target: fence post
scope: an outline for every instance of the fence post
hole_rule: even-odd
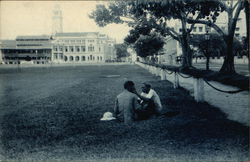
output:
[[[201,78],[193,78],[194,80],[194,97],[197,103],[198,102],[204,102],[204,80]]]
[[[154,73],[152,74],[157,75],[157,69],[158,68],[154,67]]]
[[[159,67],[157,67],[157,72],[156,76],[161,76],[161,68]]]
[[[161,78],[161,80],[166,80],[166,76],[164,70],[162,68],[160,72]]]
[[[177,88],[179,88],[179,80],[177,72],[175,70],[174,75],[174,86],[175,90]]]

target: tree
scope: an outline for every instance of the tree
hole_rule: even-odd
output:
[[[220,70],[220,72],[226,73],[230,74],[235,73],[234,62],[233,47],[234,37],[237,21],[241,10],[245,9],[244,8],[245,1],[243,0],[239,0],[235,1],[231,0],[224,1],[218,0],[212,0],[216,3],[222,7],[226,13],[228,17],[227,33],[224,31],[218,26],[213,22],[209,20],[200,20],[188,19],[188,23],[194,24],[196,23],[205,24],[205,25],[213,27],[221,36],[223,38],[225,45],[226,43],[227,54],[226,54],[224,62]]]
[[[223,51],[225,51],[225,46],[223,46],[223,41],[221,37],[217,34],[210,34],[209,36],[209,40],[206,40],[205,35],[206,34],[200,34],[198,35],[194,35],[191,40],[190,43],[190,44],[199,49],[199,52],[203,54],[206,58],[206,70],[209,70],[209,61],[211,56],[213,57],[217,56],[218,58],[218,54],[217,52],[218,50],[219,52],[219,56],[222,56],[226,54],[223,54]],[[216,51],[215,49],[217,49],[217,51]]]
[[[129,55],[128,51],[127,50],[127,45],[123,43],[124,44],[117,44],[115,45],[116,55],[118,60],[122,58],[123,57],[128,57]]]
[[[164,44],[164,40],[161,35],[155,32],[152,32],[148,35],[140,35],[140,36],[136,41],[133,46],[138,55],[141,57],[153,56],[158,54],[159,50],[161,50]]]
[[[150,0],[145,1],[143,0],[139,0],[135,1],[116,1],[109,4],[108,7],[103,6],[99,7],[97,6],[96,10],[91,13],[90,18],[93,18],[96,22],[98,24],[102,26],[106,25],[109,23],[128,23],[128,25],[133,26],[142,18],[150,18],[155,19],[158,25],[155,30],[159,31],[163,36],[169,35],[178,41],[179,41],[182,47],[183,58],[182,65],[184,68],[192,66],[192,51],[190,47],[190,34],[193,29],[195,22],[188,26],[188,20],[200,20],[205,18],[209,20],[209,22],[215,22],[217,17],[225,8],[221,3],[219,3],[215,0],[162,0],[164,1]],[[175,19],[181,21],[181,32],[177,31],[172,27],[168,24],[170,19]],[[121,18],[127,17],[130,21]]]
[[[182,48],[182,68],[188,68],[192,66],[192,51],[190,47],[190,34],[192,31],[195,23],[191,25],[188,25],[188,19],[197,20],[204,19],[208,19],[212,21],[216,21],[216,19],[219,15],[220,12],[224,10],[224,7],[217,3],[213,0],[170,0],[172,1],[166,0],[161,1],[153,0],[149,0],[145,1],[141,0],[137,0],[139,1],[137,6],[139,11],[138,13],[145,14],[152,16],[157,19],[162,26],[162,33],[164,33],[179,41]],[[173,28],[168,24],[170,19],[179,20],[181,24],[180,28],[181,32]]]

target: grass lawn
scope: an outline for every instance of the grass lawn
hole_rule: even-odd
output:
[[[136,65],[106,65],[100,66],[55,67],[51,68],[28,68],[19,70],[11,69],[0,70],[0,117],[1,153],[0,160],[13,161],[105,161],[109,162],[116,161],[220,161],[244,161],[249,159],[249,128],[238,123],[226,119],[226,115],[218,109],[205,103],[196,103],[184,89],[172,89],[172,84],[167,81],[162,81]],[[165,110],[169,112],[166,116],[157,117],[127,125],[113,121],[104,122],[99,120],[105,111],[112,111],[115,97],[123,90],[123,83],[127,80],[133,80],[140,91],[140,83],[147,81],[151,83],[153,88],[158,92]],[[109,75],[119,75],[119,77],[106,77]]]

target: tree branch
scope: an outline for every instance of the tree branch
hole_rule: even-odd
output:
[[[230,31],[227,32],[232,32],[232,35],[234,35],[235,31],[236,23],[237,25],[237,20],[241,11],[244,7],[244,1],[241,1],[236,10],[234,16],[232,20],[232,23],[230,25]]]
[[[194,22],[188,30],[188,34],[189,32],[190,34],[193,29],[195,25],[195,24]],[[201,11],[197,16],[195,20],[199,20],[197,19],[201,18]]]
[[[232,10],[234,11],[237,6],[241,0],[238,0],[234,6],[233,6]]]
[[[180,41],[180,39],[177,32],[173,29],[169,27],[166,27],[167,33],[173,38],[178,41]]]

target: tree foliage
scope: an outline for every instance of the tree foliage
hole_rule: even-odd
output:
[[[116,1],[112,2],[106,7],[100,7],[91,13],[90,17],[94,19],[99,26],[104,26],[110,23],[126,23],[131,26],[135,27],[142,22],[139,21],[144,18],[149,19],[154,19],[157,25],[156,30],[165,36],[168,35],[180,42],[182,49],[183,60],[182,65],[184,67],[188,67],[192,66],[192,51],[190,47],[190,34],[197,23],[209,26],[215,29],[220,35],[222,37],[227,48],[227,54],[221,71],[224,72],[231,73],[235,72],[233,63],[233,38],[238,17],[240,12],[244,7],[244,0],[236,0],[238,1],[227,0],[223,1],[219,0],[161,0],[163,1],[155,0],[139,0],[135,1]],[[222,12],[226,12],[228,15],[228,33],[225,33],[216,23],[217,18]],[[180,21],[181,32],[173,28],[169,23],[172,19]],[[132,42],[136,40],[140,35],[137,34],[138,29],[134,30],[129,33],[133,35],[128,40]],[[122,17],[127,17],[130,21],[122,19]]]
[[[129,56],[129,54],[127,50],[128,46],[126,44],[122,43],[123,44],[116,44],[115,47],[117,59],[121,59],[120,58]]]
[[[140,36],[134,44],[134,48],[138,55],[142,57],[153,56],[153,55],[157,55],[159,50],[164,46],[164,40],[161,35],[155,32],[152,32],[148,35],[140,35]]]

